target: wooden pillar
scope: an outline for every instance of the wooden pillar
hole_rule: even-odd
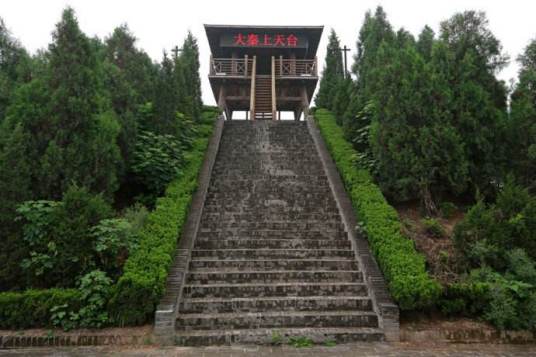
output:
[[[296,73],[296,57],[295,53],[291,53],[290,58],[290,73],[291,75],[295,75]]]
[[[253,56],[252,73],[251,78],[250,99],[250,116],[251,120],[255,120],[255,87],[256,67],[256,56]]]
[[[302,86],[301,88],[302,106],[301,110],[302,110],[304,114],[304,118],[306,118],[308,116],[309,112],[309,103],[307,91],[305,86]]]
[[[273,55],[271,58],[271,87],[272,107],[272,120],[276,120],[276,111],[277,105],[276,100],[277,102],[276,93],[276,89],[275,68],[275,58]]]
[[[229,115],[228,114],[228,109],[227,107],[225,95],[226,95],[225,90],[225,86],[223,85],[221,85],[219,89],[218,102],[217,104],[220,110],[221,110],[226,113],[226,117],[229,121],[231,119]]]
[[[232,53],[231,62],[231,73],[232,75],[236,75],[237,73],[237,56],[236,52],[234,52]]]
[[[248,55],[246,54],[244,58],[245,61],[244,66],[244,76],[247,77],[248,75]]]

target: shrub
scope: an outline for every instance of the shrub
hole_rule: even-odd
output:
[[[457,209],[456,205],[451,202],[445,201],[447,202],[441,202],[439,206],[440,212],[443,218],[448,219],[452,217],[453,216]]]
[[[180,140],[172,135],[159,135],[149,131],[140,131],[137,139],[131,167],[132,171],[143,185],[147,187],[151,194],[157,196],[161,194],[169,183],[179,175],[183,165],[183,152]]]
[[[398,303],[401,309],[408,310],[431,306],[439,296],[441,292],[441,286],[426,273],[424,257],[416,251],[413,242],[401,234],[401,224],[397,213],[393,207],[388,204],[378,186],[374,183],[370,174],[367,170],[356,166],[356,153],[350,144],[344,139],[343,130],[337,125],[333,116],[328,110],[320,109],[314,114],[323,137],[334,160],[352,201],[359,222],[363,227],[370,243],[371,248],[385,276],[392,296]]]
[[[53,326],[59,326],[67,330],[75,328],[100,328],[108,322],[108,314],[106,310],[106,303],[109,296],[112,280],[108,278],[104,272],[96,270],[87,274],[80,279],[78,283],[78,289],[80,293],[80,309],[76,309],[76,306],[72,306],[67,303],[55,306],[51,310],[52,315],[51,319]]]
[[[504,271],[507,266],[507,258],[506,253],[515,248],[523,249],[532,260],[536,259],[536,198],[530,196],[526,189],[516,185],[509,179],[498,195],[495,203],[487,205],[481,201],[472,207],[461,222],[457,224],[454,230],[454,239],[456,247],[465,259],[466,263],[473,268],[478,268],[483,265],[488,265],[499,271]]]
[[[139,245],[130,256],[124,266],[124,272],[113,290],[109,306],[114,322],[121,325],[128,325],[141,324],[151,320],[153,316],[155,308],[164,292],[168,270],[173,260],[176,244],[180,236],[182,226],[186,219],[192,195],[197,187],[197,177],[203,161],[208,142],[208,137],[213,132],[202,125],[199,131],[208,135],[197,139],[194,143],[191,151],[185,156],[187,163],[180,175],[167,187],[164,197],[158,198],[155,210],[150,213],[143,228],[139,234]],[[213,122],[208,125],[212,128]]]
[[[30,289],[22,292],[6,292],[0,293],[0,329],[22,329],[27,328],[50,327],[53,307],[63,305],[72,306],[74,310],[80,308],[80,292],[76,289],[57,289],[35,290]]]
[[[94,195],[85,188],[73,185],[68,188],[60,202],[46,201],[28,201],[19,206],[17,210],[24,225],[23,230],[23,238],[27,246],[29,256],[22,261],[22,267],[26,272],[31,287],[70,287],[75,285],[76,279],[94,269],[98,264],[95,257],[94,237],[91,233],[91,227],[97,225],[101,220],[112,216],[113,212],[111,206],[105,201],[101,195]]]
[[[438,238],[446,237],[446,233],[443,227],[436,219],[432,218],[425,218],[421,220],[422,225],[423,225],[426,232],[431,235]]]

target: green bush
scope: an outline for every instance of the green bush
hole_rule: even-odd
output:
[[[446,201],[447,202],[441,202],[439,206],[440,212],[443,218],[448,219],[452,217],[456,211],[457,209],[456,205],[454,203]]]
[[[373,181],[370,172],[355,165],[357,154],[350,143],[345,140],[342,128],[337,125],[333,116],[328,110],[320,109],[315,112],[315,118],[333,159],[336,163],[341,176],[352,201],[359,222],[363,227],[370,243],[371,248],[385,276],[392,296],[398,303],[401,309],[406,310],[428,307],[435,303],[441,292],[440,284],[430,277],[426,270],[424,257],[417,252],[412,241],[401,234],[401,224],[397,213],[393,207],[388,204],[379,188]]]
[[[52,309],[56,306],[65,305],[71,306],[75,309],[79,309],[81,293],[76,289],[57,289],[35,290],[30,289],[22,292],[6,292],[0,293],[0,329],[21,329],[28,328],[49,327],[52,325],[51,318],[53,313]]]
[[[73,287],[78,277],[85,274],[99,266],[95,251],[95,235],[91,233],[91,228],[96,225],[102,220],[112,216],[113,210],[101,195],[94,195],[85,188],[72,185],[65,192],[61,201],[26,201],[17,208],[19,219],[23,224],[23,239],[27,248],[28,256],[22,260],[21,264],[27,276],[29,286],[45,288],[56,287]]]
[[[187,164],[182,171],[181,175],[168,186],[164,196],[158,199],[155,210],[150,213],[143,228],[139,234],[139,245],[130,256],[124,266],[124,272],[113,290],[109,306],[114,323],[122,325],[130,325],[141,324],[151,320],[153,316],[155,308],[164,292],[168,269],[172,263],[176,245],[179,238],[182,226],[186,219],[192,196],[197,186],[197,179],[208,143],[208,137],[212,132],[214,121],[201,126],[199,131],[203,136],[195,141],[191,151],[185,154]]]
[[[431,235],[438,238],[446,237],[446,233],[443,227],[437,220],[438,219],[430,218],[428,217],[421,220],[422,225],[423,225],[426,232]]]
[[[157,196],[161,194],[169,183],[180,174],[183,164],[183,149],[180,141],[177,137],[170,135],[159,135],[150,131],[140,131],[137,138],[131,166],[131,169],[138,181],[147,187],[151,194]]]
[[[527,190],[515,184],[509,179],[498,195],[495,203],[487,204],[481,201],[472,207],[461,222],[457,224],[454,230],[454,240],[456,247],[463,257],[467,265],[471,268],[478,268],[484,265],[488,265],[501,272],[507,268],[508,264],[507,253],[516,248],[523,249],[531,259],[536,260],[536,199],[529,194]]]

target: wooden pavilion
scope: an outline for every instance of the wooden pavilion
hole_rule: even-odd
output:
[[[254,26],[204,25],[211,50],[209,80],[218,105],[224,112],[227,119],[232,119],[234,111],[246,111],[246,119],[281,119],[281,112],[290,111],[294,113],[294,118],[298,121],[303,112],[306,116],[318,79],[318,67],[316,53],[324,26]]]

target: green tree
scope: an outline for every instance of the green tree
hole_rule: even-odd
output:
[[[378,178],[383,191],[396,200],[405,200],[418,197],[428,215],[436,214],[436,200],[443,190],[458,192],[463,189],[467,168],[463,153],[463,146],[459,136],[450,124],[450,115],[444,91],[447,84],[433,74],[432,69],[420,55],[411,41],[407,41],[402,49],[384,42],[378,52],[378,61],[381,65],[375,69],[378,89],[374,95],[377,113],[371,129],[371,142],[378,169]]]
[[[461,137],[464,144],[465,155],[469,164],[469,177],[473,191],[479,190],[484,193],[494,194],[497,183],[501,181],[504,175],[502,168],[505,164],[504,144],[506,109],[506,89],[504,83],[498,80],[495,75],[507,62],[507,58],[502,52],[502,48],[499,41],[489,29],[487,17],[481,12],[467,11],[456,14],[446,21],[442,22],[439,38],[441,44],[432,55],[432,62],[438,75],[447,80],[451,98],[450,111],[453,115],[451,122]]]
[[[434,44],[435,38],[435,34],[433,30],[427,24],[423,29],[419,35],[417,42],[417,49],[420,54],[426,61],[430,61],[432,54],[432,49]]]
[[[184,40],[180,57],[181,67],[184,84],[184,91],[183,106],[184,102],[191,103],[191,111],[189,112],[184,109],[180,110],[195,121],[199,121],[201,116],[202,106],[201,80],[199,73],[200,64],[199,57],[199,50],[197,40],[190,31],[189,31],[185,40]]]
[[[519,182],[529,189],[532,193],[536,193],[536,81],[536,40],[532,40],[526,48],[524,52],[518,59],[521,66],[519,74],[519,79],[511,98],[511,113],[508,126],[509,140],[510,166]]]
[[[343,75],[342,61],[340,43],[339,39],[335,31],[332,29],[330,33],[325,60],[325,65],[323,70],[319,88],[315,101],[316,106],[329,109],[333,109],[333,105],[337,91],[338,84],[342,81]]]
[[[25,50],[11,34],[7,28],[2,18],[0,18],[0,124],[5,116],[7,108],[10,102],[11,94],[17,85],[28,79],[30,71],[30,58]]]
[[[116,170],[119,158],[119,152],[116,141],[120,126],[110,105],[104,86],[102,66],[99,62],[94,44],[80,31],[73,10],[69,8],[63,12],[61,21],[57,25],[47,55],[47,65],[43,75],[20,87],[8,110],[8,116],[1,135],[7,137],[20,122],[24,134],[29,135],[26,151],[32,163],[32,188],[34,197],[53,199],[59,199],[67,187],[74,182],[85,186],[94,192],[104,192],[108,198],[117,187]]]
[[[349,103],[343,116],[343,124],[347,139],[353,142],[361,128],[371,124],[370,123],[358,118],[359,113],[363,111],[364,107],[373,99],[373,95],[376,89],[377,79],[374,77],[376,72],[374,71],[377,65],[377,54],[380,47],[385,41],[390,44],[395,41],[396,36],[390,24],[387,19],[387,15],[381,6],[376,8],[374,15],[369,11],[365,14],[365,18],[359,33],[357,44],[357,52],[352,69],[356,79]]]

